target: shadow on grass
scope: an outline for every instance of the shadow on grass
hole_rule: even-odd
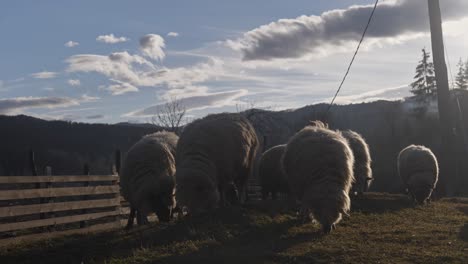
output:
[[[283,259],[276,254],[286,250],[294,245],[308,241],[309,242],[323,238],[323,233],[318,229],[314,232],[285,237],[282,237],[289,232],[287,231],[292,227],[300,225],[297,219],[291,217],[286,220],[279,223],[272,223],[258,227],[250,227],[234,238],[222,241],[219,243],[202,248],[195,252],[187,254],[169,256],[158,260],[158,263],[240,263],[244,264],[249,263],[263,263],[267,260],[284,263]],[[311,257],[307,258],[310,262]]]
[[[384,193],[366,193],[360,197],[352,197],[352,211],[357,211],[365,213],[378,213],[393,212],[408,208],[413,208],[414,206],[413,202],[405,195],[390,194]]]
[[[133,257],[140,248],[153,252],[158,251],[164,254],[149,257],[146,261],[151,261],[159,263],[208,263],[262,263],[266,260],[277,263],[288,263],[296,261],[279,253],[306,241],[311,242],[321,240],[323,236],[319,228],[307,228],[298,233],[293,235],[289,233],[290,228],[301,226],[296,217],[293,210],[288,210],[284,203],[272,201],[259,201],[249,204],[244,208],[236,207],[221,209],[210,214],[194,217],[186,217],[179,221],[168,224],[154,224],[144,227],[138,227],[131,231],[117,230],[85,236],[69,236],[58,239],[26,245],[3,253],[0,263],[101,263],[112,258],[118,260]],[[406,196],[369,193],[353,201],[353,210],[372,213],[380,213],[412,207],[412,203]],[[172,246],[179,242],[192,242],[196,244],[193,250],[188,250],[189,253],[179,252]],[[307,255],[305,259],[322,261],[327,259],[327,252],[317,252],[317,255]],[[468,227],[464,226],[462,232],[465,239]],[[197,244],[197,241],[210,241],[214,242]]]
[[[466,242],[468,242],[468,223],[465,223],[463,227],[460,229],[459,236],[460,239]]]

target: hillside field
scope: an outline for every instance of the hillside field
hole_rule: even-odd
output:
[[[293,211],[288,211],[283,202],[263,201],[253,201],[242,208],[221,209],[211,214],[195,218],[187,217],[169,224],[154,223],[147,226],[135,228],[131,231],[119,230],[86,235],[78,235],[31,243],[6,246],[0,248],[0,263],[179,263],[375,263],[468,263],[468,198],[446,198],[422,207],[414,207],[406,196],[376,193],[370,193],[352,202],[353,210],[350,217],[346,217],[330,235],[323,235],[318,224],[314,223],[301,224]]]

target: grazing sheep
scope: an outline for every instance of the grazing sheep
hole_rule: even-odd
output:
[[[246,195],[246,186],[248,178],[253,170],[253,164],[258,146],[258,140],[254,129],[246,118],[238,114],[223,113],[210,115],[202,119],[197,120],[187,126],[181,135],[177,147],[176,161],[178,170],[176,174],[178,203],[192,213],[197,213],[239,202],[241,195]]]
[[[143,224],[147,222],[146,217],[150,212],[155,212],[160,221],[169,221],[171,216],[171,211],[175,206],[175,180],[174,176],[175,172],[175,150],[178,139],[177,135],[171,132],[158,132],[144,137],[130,148],[123,163],[120,180],[122,194],[129,203],[131,210],[127,225],[127,228],[131,228],[134,220],[135,214],[137,214],[137,221],[139,225]]]
[[[371,165],[371,158],[370,154],[369,147],[364,139],[361,135],[356,132],[349,130],[341,131],[342,136],[348,141],[350,147],[353,152],[355,160],[354,167],[354,172],[355,182],[353,183],[352,190],[353,193],[360,195],[368,191],[369,187],[373,180]]]
[[[437,183],[439,171],[437,159],[430,149],[426,147],[417,145],[410,145],[401,151],[398,156],[398,161],[397,165],[399,174],[409,193],[416,203],[423,204],[429,201],[431,194]]]
[[[354,156],[345,138],[337,132],[329,130],[322,122],[318,123],[316,122],[304,128],[291,138],[286,147],[282,160],[282,167],[287,177],[292,194],[295,195],[301,204],[301,214],[303,218],[307,218],[312,214],[315,219],[321,224],[324,232],[329,233],[341,219],[343,214],[347,214],[350,209],[350,199],[348,195],[351,185],[354,180],[353,172]]]
[[[265,201],[270,194],[272,195],[272,199],[276,200],[277,196],[277,193],[282,193],[289,194],[289,189],[287,180],[281,168],[281,158],[287,145],[279,145],[273,147],[269,149],[263,153],[260,159],[259,166],[259,175],[260,183],[262,190],[262,197]]]

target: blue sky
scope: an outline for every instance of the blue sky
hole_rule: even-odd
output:
[[[26,114],[49,119],[112,123],[124,121],[145,122],[166,101],[175,98],[182,100],[192,117],[199,117],[211,112],[236,111],[236,106],[251,105],[280,110],[329,100],[340,81],[374,1],[341,0],[293,1],[188,1],[73,1],[3,1],[0,5],[0,114]],[[427,20],[426,0],[381,0],[367,39],[338,101],[344,103],[367,101],[383,98],[396,99],[406,96],[422,47],[430,48]],[[445,0],[442,7],[447,48],[453,73],[459,57],[468,58],[467,46],[468,4],[462,0]]]

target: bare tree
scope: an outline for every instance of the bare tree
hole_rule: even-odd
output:
[[[186,113],[186,109],[179,99],[173,97],[159,108],[157,112],[151,119],[151,123],[158,126],[163,127],[177,134],[178,134],[181,123]]]

